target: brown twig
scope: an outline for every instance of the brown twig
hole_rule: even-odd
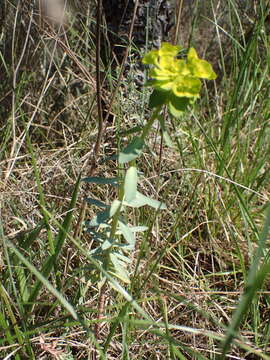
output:
[[[101,31],[101,20],[102,0],[98,0],[97,5],[96,28],[96,94],[97,98],[98,118],[98,133],[97,138],[92,156],[92,160],[90,170],[89,168],[88,176],[92,177],[96,167],[97,163],[97,159],[99,152],[101,144],[101,140],[104,132],[104,126],[102,110],[102,98],[101,89],[102,91],[100,72],[100,53]],[[75,227],[74,238],[77,238],[80,232],[82,222],[83,222],[87,204],[85,200],[82,204],[79,215],[79,218]]]
[[[174,36],[173,44],[176,45],[177,45],[179,40],[180,26],[181,16],[183,4],[183,0],[179,0],[178,4],[177,13],[177,19],[175,31]]]

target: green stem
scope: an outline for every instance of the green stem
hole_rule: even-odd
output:
[[[125,178],[124,178],[120,185],[118,198],[121,203],[118,209],[114,215],[113,216],[111,227],[111,229],[110,238],[114,239],[117,229],[118,222],[121,210],[123,199],[124,201],[124,182]],[[110,252],[110,249],[109,250]]]
[[[141,137],[144,140],[146,138],[150,131],[154,122],[158,117],[159,113],[161,109],[161,107],[158,107],[153,113],[151,117],[145,126],[144,125],[143,131]]]

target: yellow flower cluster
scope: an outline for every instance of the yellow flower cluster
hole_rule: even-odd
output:
[[[201,87],[201,82],[199,78],[207,79],[211,80],[216,78],[216,75],[211,66],[206,60],[199,59],[195,49],[191,48],[189,49],[186,60],[178,59],[177,56],[182,47],[178,46],[175,46],[168,43],[162,43],[160,50],[153,50],[146,54],[143,59],[143,63],[146,64],[153,65],[149,74],[151,79],[148,84],[157,90],[172,91],[175,96],[180,97],[189,98],[189,99],[198,97]]]

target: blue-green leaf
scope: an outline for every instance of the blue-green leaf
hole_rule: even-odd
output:
[[[97,227],[103,224],[105,225],[107,220],[110,218],[109,214],[109,210],[105,210],[107,211],[97,213],[97,215],[93,217],[90,221],[86,223],[86,226],[90,228],[93,227]]]
[[[87,198],[86,200],[89,204],[104,208],[108,208],[110,206],[104,203],[99,200],[98,200],[91,198]]]
[[[142,138],[140,137],[135,137],[122,152],[119,153],[118,158],[119,163],[121,164],[129,162],[135,159],[141,154],[144,144],[144,142]]]
[[[114,215],[121,205],[121,202],[118,200],[114,200],[110,207],[104,211],[100,212],[89,222],[87,224],[88,227],[96,227],[102,225],[102,226],[105,225],[108,220]]]
[[[136,226],[128,228],[133,232],[142,232],[148,230],[148,227],[146,226]]]
[[[127,225],[120,221],[119,220],[118,224],[122,234],[127,242],[134,247],[135,245],[135,239],[134,234]]]
[[[110,217],[113,217],[117,211],[118,211],[122,204],[121,203],[119,200],[115,199],[112,203],[110,207]]]
[[[116,252],[113,254],[118,258],[121,263],[126,264],[130,264],[132,262],[129,256],[123,255],[122,253]]]
[[[129,202],[124,201],[123,204],[131,207],[138,208],[143,206],[148,205],[158,210],[159,209],[166,209],[166,205],[165,204],[158,201],[145,196],[139,192],[137,190],[136,198]]]
[[[87,177],[82,179],[82,181],[89,183],[93,183],[102,185],[106,184],[113,185],[118,185],[119,178],[115,177],[114,178],[96,177]]]
[[[106,239],[107,239],[105,231],[100,231],[102,232],[96,231],[94,231],[93,228],[89,228],[86,230],[89,234],[90,232],[91,240],[101,243],[103,243],[105,238]],[[109,228],[110,228],[109,224],[108,227]],[[107,230],[108,232],[110,231],[108,230]]]
[[[110,224],[106,223],[102,223],[98,225],[99,224],[93,225],[93,224],[92,220],[94,219],[93,217],[93,219],[89,221],[87,219],[84,224],[87,229],[87,232],[92,234],[97,233],[95,232],[94,232],[92,228],[98,226],[101,228],[110,228],[111,226]]]
[[[136,197],[137,187],[137,179],[138,181],[137,171],[136,167],[132,166],[127,170],[124,184],[124,189],[125,199],[127,202],[131,201]]]
[[[107,239],[102,243],[101,248],[103,250],[107,250],[112,247],[115,242],[115,240],[113,239]]]
[[[124,263],[117,258],[114,253],[110,253],[110,260],[111,260],[114,267],[114,271],[112,274],[117,277],[122,281],[126,283],[128,283],[130,282],[129,275],[125,267],[126,266],[123,266]]]

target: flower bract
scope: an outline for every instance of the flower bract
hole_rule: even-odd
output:
[[[210,63],[199,58],[195,49],[191,47],[188,52],[186,60],[177,58],[177,56],[181,50],[181,46],[175,46],[168,43],[162,43],[160,50],[152,50],[145,55],[142,62],[151,66],[149,74],[150,79],[146,85],[152,86],[155,90],[167,93],[167,99],[171,97],[185,98],[191,101],[199,97],[199,95],[201,88],[201,79],[206,79],[211,80],[216,78],[216,75]]]

